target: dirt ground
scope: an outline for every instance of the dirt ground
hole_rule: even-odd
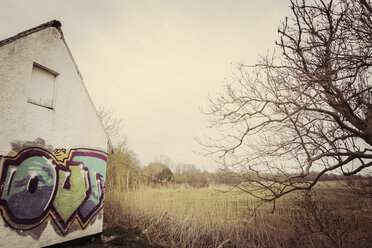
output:
[[[134,228],[130,228],[126,229],[118,226],[114,227],[111,227],[104,230],[101,236],[101,240],[97,239],[83,243],[66,246],[67,247],[75,248],[80,247],[99,248],[106,247],[110,248],[115,247],[142,248],[163,248],[165,247],[155,244],[151,244],[144,234],[142,234],[140,230]]]

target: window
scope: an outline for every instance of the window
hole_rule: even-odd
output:
[[[53,109],[53,105],[54,89],[55,77],[59,74],[38,64],[34,63],[32,71],[31,82],[29,86],[29,91],[28,102],[41,106]]]

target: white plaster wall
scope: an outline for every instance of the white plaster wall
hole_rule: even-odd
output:
[[[38,138],[44,139],[47,144],[51,144],[55,148],[90,148],[107,151],[107,137],[98,119],[94,108],[86,92],[81,78],[76,69],[67,49],[57,29],[50,27],[15,41],[0,48],[0,130],[0,154],[7,154],[11,149],[10,142],[15,140],[32,141]],[[27,102],[27,95],[34,61],[39,64],[59,73],[56,78],[53,110],[36,105]]]
[[[76,239],[87,236],[96,234],[102,232],[103,220],[103,210],[102,208],[99,214],[98,212],[96,219],[93,221],[83,230],[80,229],[72,231],[64,236],[56,234],[55,229],[52,225],[52,222],[48,222],[46,227],[42,234],[39,238],[33,238],[32,235],[28,235],[26,231],[7,230],[3,227],[5,223],[1,217],[0,220],[0,227],[1,225],[0,234],[0,247],[19,248],[35,248],[47,246],[54,244],[62,243],[67,241]]]
[[[38,138],[45,140],[46,144],[56,148],[91,148],[106,152],[108,140],[85,88],[68,50],[57,29],[50,27],[19,39],[0,48],[0,157],[8,154],[11,150],[11,142],[16,140],[23,141],[33,141]],[[35,239],[28,235],[22,236],[14,230],[4,225],[4,220],[0,216],[0,247],[38,247],[66,241],[80,237],[102,232],[102,218],[98,219],[88,226],[87,229],[74,231],[64,236],[57,234],[49,222],[39,239]],[[34,61],[58,73],[55,82],[55,87],[53,109],[44,108],[27,102],[29,85]]]

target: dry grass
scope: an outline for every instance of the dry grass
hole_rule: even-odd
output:
[[[143,187],[135,191],[127,191],[123,188],[107,189],[105,199],[105,226],[122,225],[139,228],[149,241],[169,247],[369,247],[372,243],[372,207],[370,202],[362,199],[350,201],[343,188],[330,183],[318,186],[316,195],[308,195],[299,202],[300,195],[287,197],[279,200],[274,214],[269,214],[270,205],[263,206],[253,216],[253,211],[258,202],[247,195],[236,190],[225,193],[216,190],[213,186],[201,189],[194,189],[183,186],[169,186],[155,189]]]

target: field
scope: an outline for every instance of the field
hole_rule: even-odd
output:
[[[149,187],[141,187],[134,191],[128,191],[123,188],[107,188],[105,199],[105,229],[110,231],[113,227],[135,230],[151,244],[167,247],[372,247],[372,199],[356,197],[348,192],[343,183],[333,182],[327,182],[319,184],[311,194],[300,193],[295,195],[290,195],[278,200],[275,212],[271,215],[272,205],[264,205],[254,211],[259,202],[244,193],[237,190],[229,190],[230,186],[216,185],[211,185],[207,188],[196,189],[181,185],[171,185],[153,188]]]

